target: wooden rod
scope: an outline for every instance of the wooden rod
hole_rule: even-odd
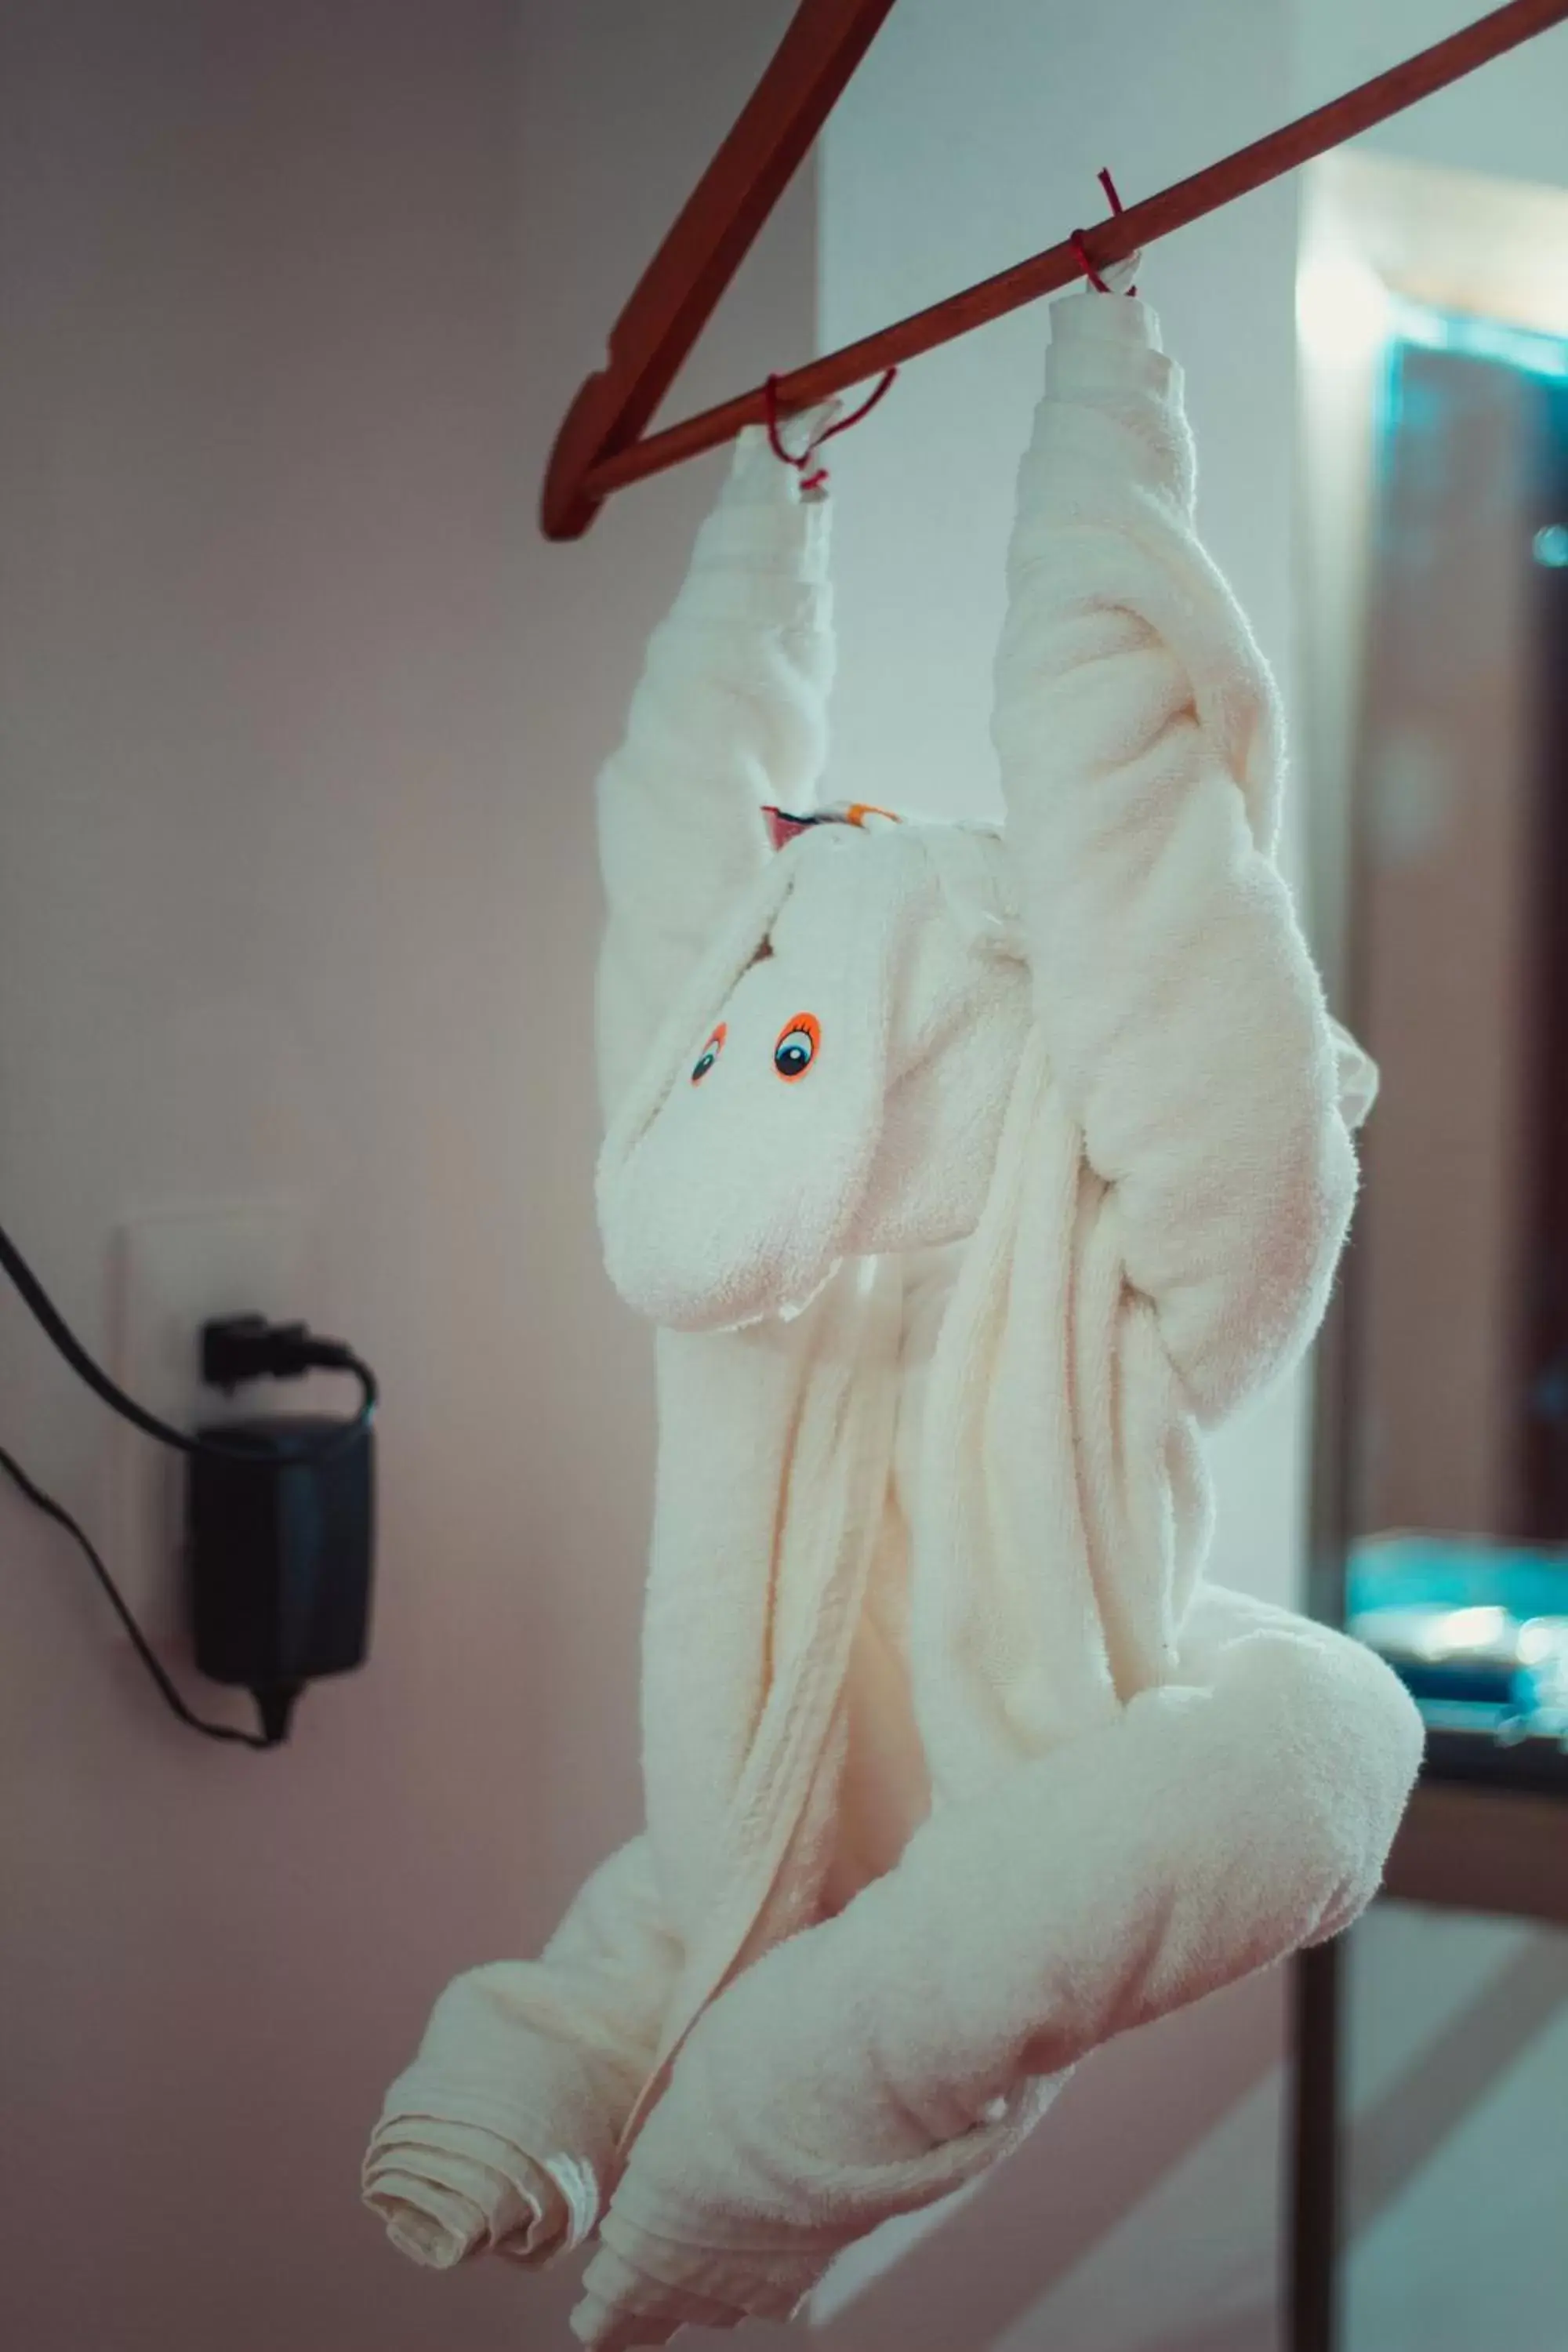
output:
[[[1568,17],[1568,0],[1508,0],[1508,4],[1351,91],[1085,232],[1084,249],[1100,270],[1378,124]],[[1070,239],[871,335],[781,376],[776,386],[781,409],[797,411],[981,326],[1086,274]],[[612,455],[589,469],[584,487],[594,500],[714,447],[767,416],[765,386],[758,386]]]
[[[766,71],[623,309],[608,338],[605,363],[582,384],[555,438],[540,501],[542,528],[552,538],[576,537],[590,526],[598,502],[586,487],[593,469],[609,456],[636,446],[731,278],[892,7],[895,0],[801,0]]]

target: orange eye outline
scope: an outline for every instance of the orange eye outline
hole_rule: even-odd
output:
[[[690,1084],[696,1086],[708,1075],[716,1062],[724,1045],[727,1035],[727,1024],[720,1023],[710,1035],[690,1073]]]
[[[781,1031],[773,1047],[773,1063],[776,1073],[785,1084],[797,1084],[816,1064],[821,1047],[821,1027],[817,1017],[806,1011],[792,1017]],[[798,1068],[791,1070],[780,1066],[779,1055],[793,1036],[803,1036],[809,1041],[811,1051]]]

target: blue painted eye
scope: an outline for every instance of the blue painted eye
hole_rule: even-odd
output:
[[[820,1048],[821,1037],[820,1025],[816,1016],[807,1012],[794,1016],[778,1039],[773,1053],[774,1068],[788,1082],[797,1081],[806,1073]]]
[[[700,1083],[713,1067],[724,1045],[727,1033],[727,1024],[720,1024],[710,1038],[690,1074],[690,1081],[694,1086]]]

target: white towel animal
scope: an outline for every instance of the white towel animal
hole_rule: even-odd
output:
[[[597,1873],[541,1960],[495,1962],[449,1987],[372,2141],[364,2189],[405,2252],[443,2263],[490,2248],[529,2263],[598,2234],[574,2327],[598,2352],[665,2342],[682,2323],[788,2315],[853,2238],[974,2178],[1032,2128],[1066,2071],[1099,2042],[1342,1928],[1373,1893],[1420,1755],[1419,1717],[1387,1669],[1341,1635],[1201,1581],[1210,1512],[1200,1434],[1299,1359],[1321,1318],[1355,1192],[1351,1129],[1371,1101],[1370,1066],[1330,1020],[1274,858],[1280,760],[1274,693],[1241,614],[1193,534],[1193,462],[1177,377],[1142,301],[1086,292],[1056,304],[1046,392],[1021,473],[994,721],[1007,807],[1001,831],[810,810],[830,667],[826,510],[748,434],[600,786],[609,923],[601,983],[601,1222],[613,1280],[658,1326],[659,1459],[643,1658],[647,1832]],[[771,853],[763,803],[816,816]]]

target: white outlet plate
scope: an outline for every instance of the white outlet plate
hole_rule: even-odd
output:
[[[300,1203],[271,1202],[160,1210],[130,1218],[115,1231],[113,1374],[121,1386],[152,1412],[182,1430],[257,1409],[258,1389],[241,1390],[229,1399],[200,1381],[199,1329],[207,1318],[254,1310],[279,1320],[307,1316],[308,1227]],[[162,1649],[184,1647],[186,1623],[183,1559],[184,1458],[118,1419],[110,1455],[110,1563],[132,1612],[150,1640]],[[104,1614],[115,1640],[126,1639],[112,1612]]]

